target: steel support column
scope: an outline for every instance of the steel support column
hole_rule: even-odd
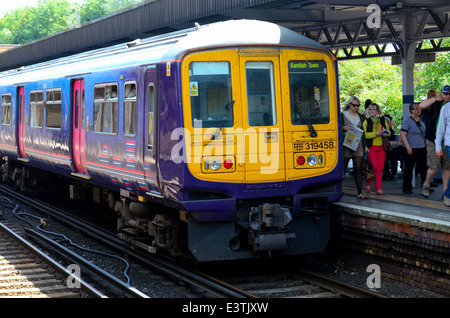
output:
[[[414,72],[416,48],[418,42],[414,40],[417,29],[417,18],[415,15],[411,15],[403,14],[401,18],[403,26],[403,31],[400,36],[403,48],[402,65],[402,80],[403,102],[403,117],[404,119],[410,116],[409,106],[414,100]]]

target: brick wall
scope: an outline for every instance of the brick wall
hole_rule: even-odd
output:
[[[332,206],[332,229],[331,244],[341,247],[377,256],[389,261],[384,263],[382,273],[385,277],[425,289],[443,294],[450,295],[450,228],[449,224],[425,218],[410,217],[397,213],[393,213],[371,208],[364,208],[344,203],[339,203]]]

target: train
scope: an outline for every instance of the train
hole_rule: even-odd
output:
[[[32,191],[56,178],[63,181],[72,200],[90,200],[108,205],[117,216],[117,235],[149,251],[202,262],[276,257],[324,252],[330,238],[330,205],[342,197],[343,165],[339,105],[337,59],[326,47],[287,28],[269,22],[253,20],[230,20],[203,25],[195,24],[190,28],[79,53],[5,71],[0,74],[1,113],[0,126],[1,182],[11,184],[24,191]]]

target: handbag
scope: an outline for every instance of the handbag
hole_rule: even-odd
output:
[[[361,163],[361,168],[362,176],[368,179],[372,178],[374,174],[373,173],[373,166],[370,162],[366,154],[364,156]]]
[[[392,151],[392,146],[390,142],[388,137],[382,137],[383,146],[385,151],[388,152]]]

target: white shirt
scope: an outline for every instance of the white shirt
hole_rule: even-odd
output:
[[[440,112],[438,125],[436,133],[435,146],[436,151],[442,150],[441,143],[442,138],[444,138],[444,142],[445,146],[450,146],[450,102],[448,103],[447,103],[442,107]]]
[[[351,122],[353,127],[358,127],[358,123],[360,122],[360,118],[358,114],[356,112],[354,116],[349,113],[348,111],[345,111],[343,112],[347,119]]]

